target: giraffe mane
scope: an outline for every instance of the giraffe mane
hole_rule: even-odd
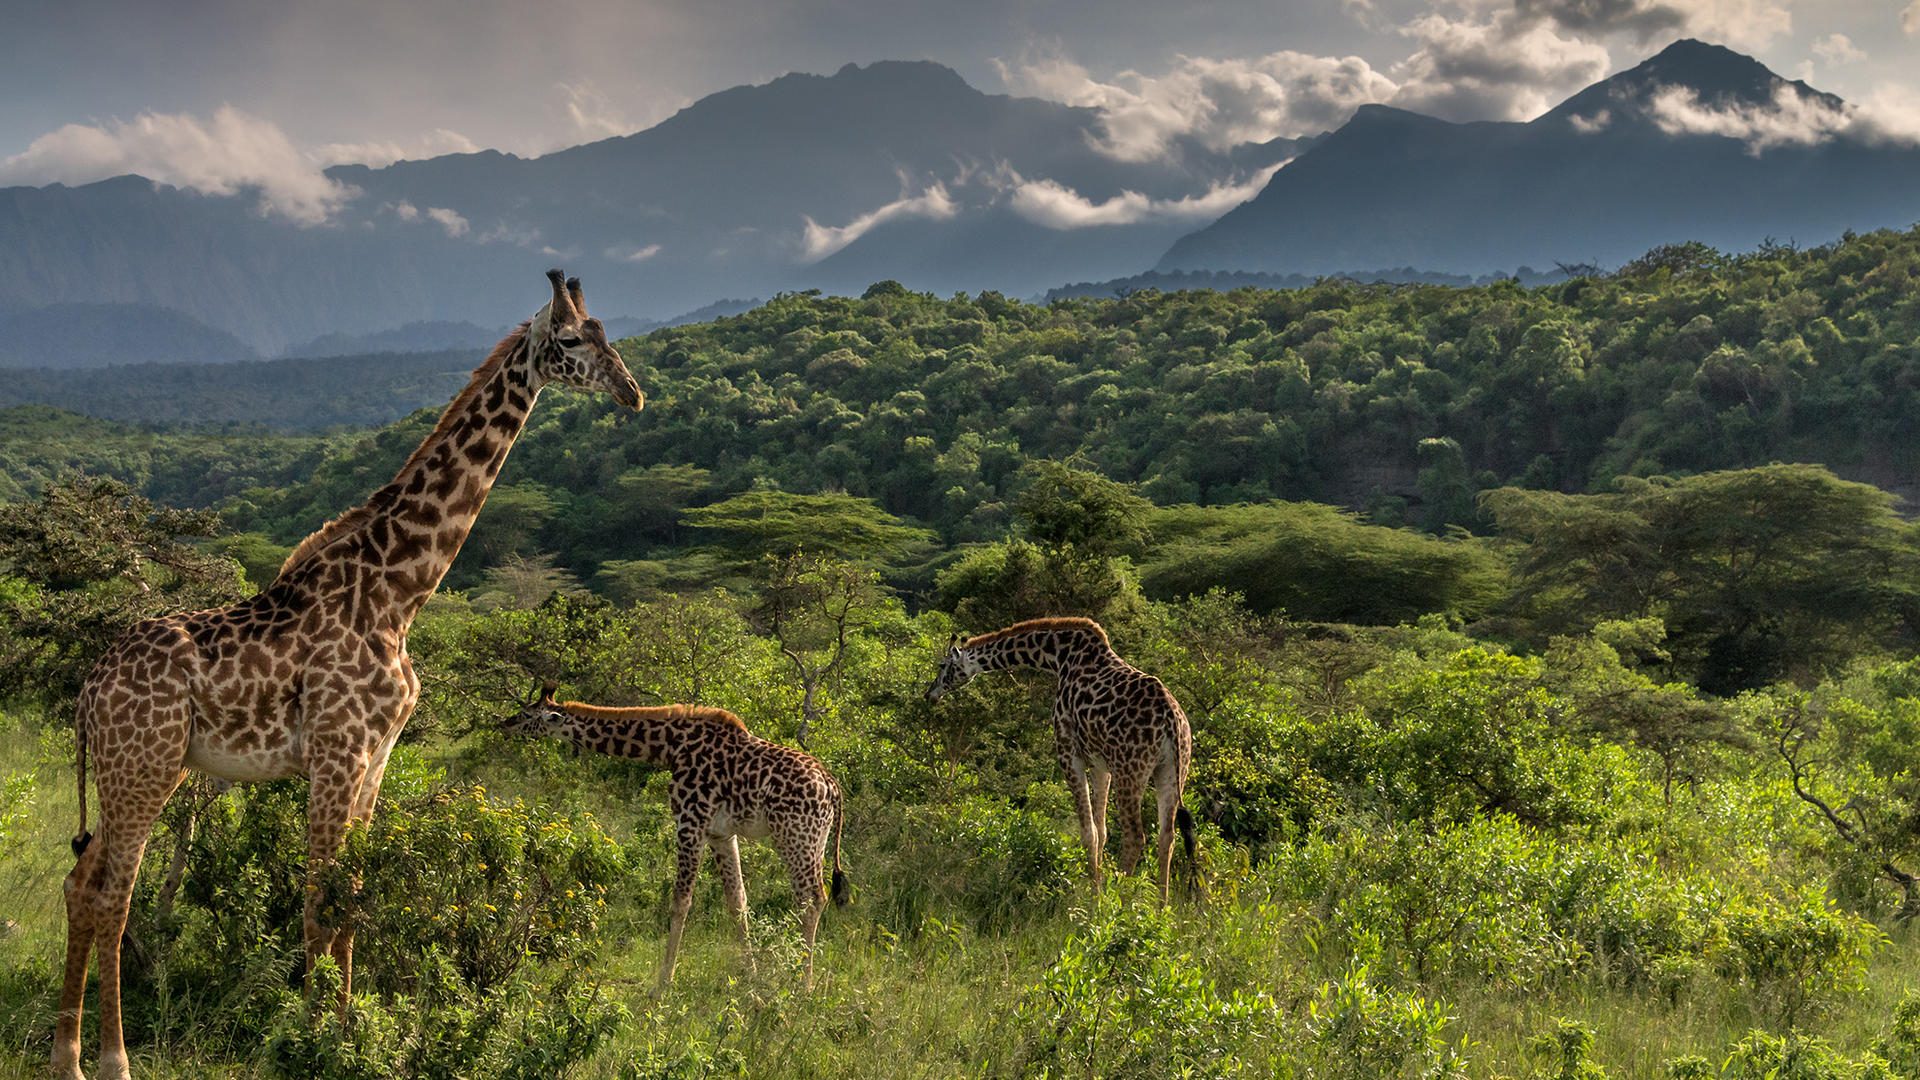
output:
[[[735,713],[719,708],[685,704],[639,707],[609,707],[574,701],[560,702],[560,709],[578,716],[593,719],[667,721],[690,723],[713,723],[727,725],[746,730],[745,724]]]
[[[961,647],[970,649],[996,642],[1012,636],[1034,632],[1056,630],[1078,630],[1091,631],[1104,643],[1110,643],[1103,627],[1093,619],[1078,616],[1029,619],[994,631],[977,635],[962,642]]]
[[[423,458],[448,432],[480,393],[487,381],[509,361],[526,349],[530,320],[509,333],[471,374],[469,382],[446,407],[432,432],[424,438],[396,473],[396,477],[403,475]],[[338,540],[355,532],[375,517],[375,511],[383,509],[391,497],[390,484],[377,491],[366,503],[341,513],[301,540],[282,565],[276,578],[284,577]]]

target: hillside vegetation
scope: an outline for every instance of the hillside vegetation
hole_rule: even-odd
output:
[[[788,295],[743,316],[623,343],[650,403],[637,417],[561,394],[542,404],[448,583],[413,629],[423,693],[372,825],[357,831],[329,888],[361,927],[353,1025],[306,1014],[299,980],[303,784],[186,788],[157,832],[136,898],[125,1007],[136,1066],[151,1076],[1196,1076],[1920,1080],[1920,659],[1920,533],[1885,487],[1903,487],[1920,356],[1920,232],[1728,259],[1693,247],[1659,251],[1619,275],[1534,289],[1354,286],[1018,304],[991,295],[940,300],[881,284],[860,300]],[[239,598],[271,576],[289,541],[382,483],[434,419],[326,438],[146,431],[28,411],[2,446],[17,490],[0,514],[0,1076],[34,1074],[48,1051],[73,826],[71,700],[93,656],[133,618]],[[664,779],[629,764],[501,735],[496,724],[545,679],[584,701],[720,705],[766,737],[808,746],[843,782],[854,904],[826,917],[815,992],[797,990],[797,928],[776,857],[744,844],[757,968],[744,964],[711,875],[703,874],[676,987],[651,999],[673,857]],[[1066,612],[1100,617],[1123,655],[1164,680],[1191,716],[1200,854],[1165,912],[1134,879],[1092,892],[1051,743],[1047,679],[987,675],[937,704],[922,697],[949,634]],[[190,480],[223,455],[229,478],[196,499]],[[143,491],[220,512],[162,508]]]

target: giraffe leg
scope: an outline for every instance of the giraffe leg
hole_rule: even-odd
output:
[[[1093,815],[1090,792],[1084,763],[1077,757],[1063,754],[1061,760],[1066,773],[1066,782],[1075,803],[1081,835],[1089,855],[1089,870],[1096,892],[1102,887],[1102,851]]]
[[[828,898],[824,873],[824,860],[828,837],[827,822],[821,821],[818,831],[809,831],[783,840],[780,845],[781,854],[788,867],[797,909],[799,913],[804,944],[803,971],[803,986],[810,990],[813,984],[813,961],[819,921]]]
[[[1096,845],[1104,856],[1108,834],[1108,813],[1111,772],[1103,763],[1095,763],[1089,771],[1090,807],[1097,837]]]
[[[698,829],[683,828],[678,832],[677,871],[673,891],[669,933],[665,953],[659,974],[656,994],[664,994],[673,979],[677,955],[682,938],[686,919],[690,909],[704,837]]]
[[[1133,776],[1123,776],[1122,781],[1115,785],[1122,833],[1120,864],[1123,872],[1130,874],[1134,872],[1144,851],[1145,838],[1140,806],[1142,795],[1141,784]]]
[[[155,665],[134,693],[116,672],[90,682],[82,691],[78,719],[93,758],[93,773],[100,806],[98,833],[84,847],[64,886],[69,925],[68,947],[52,1057],[54,1074],[64,1080],[80,1077],[80,1027],[89,953],[98,957],[100,1049],[98,1075],[103,1080],[124,1080],[129,1074],[121,1017],[120,954],[135,880],[152,827],[181,781],[191,723],[190,707],[172,669],[170,656],[142,658]],[[102,732],[132,728],[139,739],[102,740]]]
[[[101,1044],[97,1074],[99,1080],[126,1080],[130,1075],[121,1016],[121,949],[135,881],[152,827],[183,775],[176,763],[166,769],[164,778],[153,769],[115,783],[102,770],[102,818],[100,834],[93,842],[101,847],[91,885],[82,902],[90,904],[94,949],[98,956]],[[83,988],[85,956],[82,952],[79,969]]]
[[[51,1074],[58,1080],[85,1080],[80,1065],[80,1030],[83,1016],[85,984],[96,935],[96,900],[102,843],[97,840],[83,850],[64,884],[68,923],[67,951],[59,1010],[56,1023]]]
[[[308,861],[304,922],[306,970],[309,975],[322,956],[333,956],[339,969],[340,984],[337,1006],[344,1020],[351,999],[351,940],[346,937],[344,954],[341,945],[344,934],[324,910],[319,875],[336,858],[347,827],[355,812],[357,797],[370,767],[367,753],[343,740],[326,740],[330,745],[309,748]]]
[[[397,725],[379,756],[369,767],[355,794],[349,824],[366,824],[372,817],[392,746],[400,730]],[[330,950],[340,974],[341,990],[338,1005],[344,1018],[350,1003],[353,972],[354,929],[350,926],[335,929]],[[411,708],[400,717],[399,724],[403,726]],[[357,892],[361,883],[357,876],[352,883]]]
[[[749,934],[749,914],[736,836],[713,840],[712,849],[716,872],[720,880],[726,904],[737,925],[742,949],[749,971],[756,971],[757,967],[751,946]]]
[[[1156,774],[1157,818],[1156,840],[1160,902],[1164,908],[1169,898],[1171,865],[1176,828],[1176,815],[1180,806],[1181,788],[1177,780],[1176,770],[1170,762],[1162,764]]]

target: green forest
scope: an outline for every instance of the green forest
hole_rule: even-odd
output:
[[[125,1013],[140,1076],[1091,1077],[1920,1079],[1920,531],[1905,500],[1920,490],[1920,230],[1728,256],[1693,244],[1660,249],[1616,272],[1536,286],[1319,283],[1297,289],[1163,292],[1029,304],[990,294],[941,299],[882,282],[857,298],[789,293],[745,314],[620,342],[647,409],[554,391],[543,398],[447,582],[413,627],[422,698],[387,774],[380,811],[328,873],[360,943],[350,1022],[302,1000],[303,782],[181,789],[149,844],[128,936]],[[39,1075],[51,1044],[74,821],[72,701],[94,657],[139,617],[240,599],[270,581],[293,543],[385,482],[435,423],[437,406],[373,428],[260,420],[334,394],[324,373],[283,386],[209,369],[208,397],[244,392],[244,408],[97,419],[33,404],[0,413],[0,1077]],[[766,845],[741,844],[753,921],[747,965],[710,869],[703,870],[674,988],[653,997],[675,855],[664,774],[497,729],[546,680],[589,703],[715,705],[824,761],[844,788],[850,905],[825,915],[813,990],[799,987],[799,933],[783,867]],[[1166,682],[1192,721],[1197,860],[1177,860],[1171,906],[1142,875],[1093,890],[1052,746],[1048,678],[986,675],[936,704],[923,699],[949,636],[1066,613],[1099,618],[1122,656]],[[381,364],[351,371],[353,409],[378,408]],[[420,403],[421,366],[391,373],[396,416]]]

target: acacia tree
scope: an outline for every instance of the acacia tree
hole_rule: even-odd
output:
[[[1883,879],[1899,889],[1902,897],[1895,914],[1903,923],[1920,915],[1920,874],[1908,868],[1920,864],[1920,778],[1913,775],[1912,762],[1920,757],[1920,662],[1911,661],[1880,670],[1864,681],[1811,694],[1784,690],[1754,696],[1747,701],[1786,772],[1795,795],[1830,829],[1841,867]]]
[[[796,740],[804,748],[814,726],[827,712],[820,692],[843,671],[850,635],[859,630],[885,595],[875,572],[851,562],[799,552],[768,557],[754,616],[766,634],[773,638],[790,666],[802,692]]]
[[[205,552],[192,543],[219,533],[217,514],[159,507],[117,480],[80,476],[49,486],[38,500],[0,506],[0,697],[32,698],[57,711],[70,708],[89,669],[117,636],[136,621],[170,612],[223,605],[241,598],[247,591],[241,567],[230,558]]]
[[[1911,641],[1920,619],[1914,583],[1920,563],[1915,527],[1898,518],[1888,494],[1868,485],[1841,480],[1819,465],[1773,465],[1672,480],[1622,479],[1618,492],[1581,496],[1506,488],[1484,498],[1502,534],[1521,542],[1516,563],[1519,584],[1509,609],[1535,638],[1585,631],[1603,621],[1658,617],[1668,629],[1674,667],[1711,693],[1731,694],[1785,678],[1807,680],[1866,650]]]

